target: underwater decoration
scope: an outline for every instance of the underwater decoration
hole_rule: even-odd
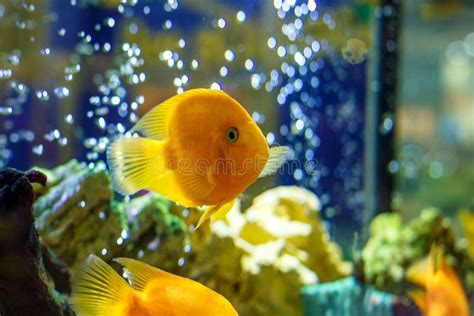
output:
[[[70,315],[72,312],[65,298],[70,291],[69,274],[80,275],[82,257],[88,253],[97,253],[111,263],[113,257],[125,255],[141,258],[147,262],[161,263],[166,269],[191,278],[223,294],[241,315],[273,315],[278,311],[286,315],[302,315],[305,306],[305,315],[312,315],[318,310],[341,312],[346,309],[334,309],[334,304],[317,300],[318,295],[329,289],[335,302],[347,295],[353,300],[362,296],[371,303],[366,306],[375,315],[389,315],[390,307],[394,315],[408,315],[409,307],[400,308],[399,299],[392,295],[371,290],[371,284],[393,293],[404,294],[395,284],[408,284],[395,279],[393,274],[388,278],[379,273],[396,270],[389,268],[374,270],[375,249],[388,251],[374,246],[383,241],[387,248],[391,242],[396,242],[397,256],[392,256],[391,264],[409,267],[423,256],[427,247],[435,241],[443,244],[448,251],[450,260],[458,266],[463,286],[471,287],[472,261],[456,246],[449,222],[434,209],[424,210],[418,218],[403,227],[398,214],[379,215],[373,223],[372,236],[362,254],[365,268],[364,284],[342,278],[351,274],[351,264],[342,261],[338,246],[330,242],[323,224],[318,219],[320,203],[314,194],[299,187],[277,187],[258,196],[244,214],[239,211],[239,202],[221,220],[206,228],[190,233],[188,229],[199,215],[200,211],[175,206],[157,194],[151,193],[119,203],[113,202],[111,182],[103,164],[91,169],[85,164],[72,161],[53,170],[45,170],[22,173],[9,168],[0,172],[2,210],[0,222],[15,231],[37,236],[31,220],[24,221],[23,215],[36,217],[36,225],[42,239],[17,238],[15,234],[2,236],[5,246],[14,242],[19,246],[0,248],[2,257],[13,250],[30,249],[38,254],[18,252],[16,268],[23,270],[21,265],[37,259],[34,270],[23,275],[23,279],[34,287],[42,287],[43,294],[22,308],[53,308],[47,315]],[[0,304],[0,310],[9,315],[23,293],[22,288],[12,289],[6,293],[18,297]],[[6,271],[0,269],[0,284],[17,278]],[[271,284],[272,289],[270,293],[259,285]],[[31,208],[35,194],[38,196],[33,213]],[[370,271],[381,271],[371,277]],[[306,284],[301,296],[297,293]],[[41,182],[41,186],[28,183]],[[399,248],[409,251],[399,253]],[[51,181],[46,185],[46,176]],[[407,277],[413,274],[408,270]]]
[[[313,285],[307,286],[302,289],[303,305],[306,316],[318,316],[322,315],[341,316],[351,315],[352,316],[394,316],[393,307],[397,298],[393,295],[375,290],[373,287],[361,285],[355,278],[351,277],[336,281],[317,285]]]

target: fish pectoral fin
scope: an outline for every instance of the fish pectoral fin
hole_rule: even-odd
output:
[[[197,230],[207,219],[211,218],[213,224],[213,222],[214,222],[223,216],[228,212],[229,212],[235,202],[235,199],[232,200],[228,202],[223,202],[213,206],[210,206],[204,213],[200,218],[196,226],[193,231]]]
[[[91,255],[83,262],[73,279],[72,293],[70,298],[70,302],[73,308],[78,315],[119,315],[123,307],[123,303],[126,302],[130,289],[126,281],[116,273],[113,269],[97,256]]]
[[[275,173],[283,164],[289,157],[290,150],[288,147],[284,146],[278,146],[274,147],[270,147],[270,154],[268,160],[259,176],[259,178],[261,178]]]
[[[163,154],[164,142],[146,138],[138,137],[122,137],[117,140],[108,147],[107,152],[107,160],[111,172],[113,185],[116,191],[124,195],[129,195],[146,188],[159,176],[167,172]]]
[[[169,278],[176,277],[171,274],[167,272],[154,267],[134,259],[128,258],[117,258],[113,260],[118,263],[124,267],[125,273],[130,283],[133,288],[139,291],[143,291],[149,281],[154,279],[161,278]]]
[[[236,199],[234,199],[224,204],[212,215],[211,216],[211,224],[219,220],[220,219],[231,210],[234,205],[236,201]]]
[[[200,172],[196,170],[192,170],[186,175],[182,175],[180,182],[183,188],[183,191],[187,192],[189,196],[192,196],[193,200],[199,201],[200,200],[204,200],[212,191],[216,187],[215,183],[210,180],[206,172]]]
[[[427,296],[425,291],[421,290],[413,290],[408,292],[408,295],[418,307],[424,316],[426,313],[428,301],[427,303]]]

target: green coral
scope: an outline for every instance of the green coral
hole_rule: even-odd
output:
[[[451,222],[446,218],[442,217],[438,209],[425,209],[416,218],[405,224],[398,213],[389,213],[378,215],[371,224],[369,240],[363,250],[362,255],[364,266],[364,273],[366,281],[375,285],[378,289],[397,294],[404,294],[409,285],[405,279],[405,272],[408,267],[417,261],[427,256],[433,244],[442,245],[450,263],[454,265],[455,269],[460,272],[460,276],[467,288],[472,288],[473,284],[468,280],[472,278],[474,265],[465,252],[457,243]]]

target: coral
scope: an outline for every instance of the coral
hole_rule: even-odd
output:
[[[463,248],[458,245],[451,222],[447,218],[443,218],[437,209],[424,209],[419,216],[407,223],[403,223],[400,215],[396,213],[379,214],[370,225],[370,237],[362,252],[365,280],[375,285],[378,289],[397,294],[404,294],[409,286],[405,279],[405,271],[412,264],[428,255],[432,244],[442,245],[450,263],[454,265],[467,288],[473,288],[469,281],[474,270],[473,262],[469,258]]]
[[[65,292],[69,290],[67,269],[46,249],[40,246],[38,234],[34,227],[34,221],[32,206],[35,198],[32,183],[36,182],[44,186],[46,182],[46,176],[40,172],[32,171],[25,173],[12,169],[0,169],[0,257],[2,261],[0,268],[0,315],[72,315],[72,312],[62,295],[58,291]]]
[[[347,276],[351,271],[351,264],[342,261],[341,249],[334,243],[330,241],[329,236],[319,216],[320,202],[314,194],[307,190],[294,186],[292,187],[280,187],[267,191],[255,198],[251,207],[246,211],[245,222],[241,232],[241,237],[249,243],[257,244],[284,239],[288,242],[285,246],[288,253],[298,258],[309,269],[316,272],[320,281],[325,282],[336,280]]]
[[[267,191],[254,199],[251,207],[242,215],[238,205],[229,212],[224,221],[219,221],[212,225],[210,231],[191,237],[193,247],[196,251],[196,259],[190,266],[190,275],[206,284],[215,286],[216,290],[229,298],[241,315],[302,315],[299,290],[302,286],[315,283],[319,280],[334,280],[348,275],[351,270],[350,264],[342,261],[340,249],[330,241],[327,233],[319,218],[319,201],[314,194],[304,189],[296,187],[279,187]],[[188,219],[192,223],[198,215],[192,214]]]

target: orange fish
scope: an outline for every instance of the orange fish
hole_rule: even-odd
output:
[[[195,281],[163,271],[136,260],[127,258],[121,258],[113,260],[124,266],[124,271],[129,281],[130,285],[102,260],[96,256],[92,255],[87,258],[74,278],[70,302],[76,313],[80,316],[96,316],[103,315],[126,316],[170,316],[174,315],[191,316],[233,316],[238,314],[229,302],[221,295]]]
[[[428,257],[409,268],[407,272],[407,280],[424,287],[424,290],[417,290],[410,292],[410,296],[420,309],[424,316],[469,316],[469,308],[466,296],[459,280],[455,272],[446,262],[442,251],[436,247],[433,247]]]
[[[206,89],[194,89],[172,97],[154,108],[142,117],[132,129],[131,133],[140,133],[144,137],[122,137],[109,146],[107,156],[115,189],[125,195],[132,194],[143,189],[157,192],[186,207],[210,206],[201,217],[196,228],[209,218],[215,220],[229,211],[240,194],[260,177],[274,173],[287,159],[289,148],[281,146],[269,148],[264,135],[243,106],[223,91]]]

